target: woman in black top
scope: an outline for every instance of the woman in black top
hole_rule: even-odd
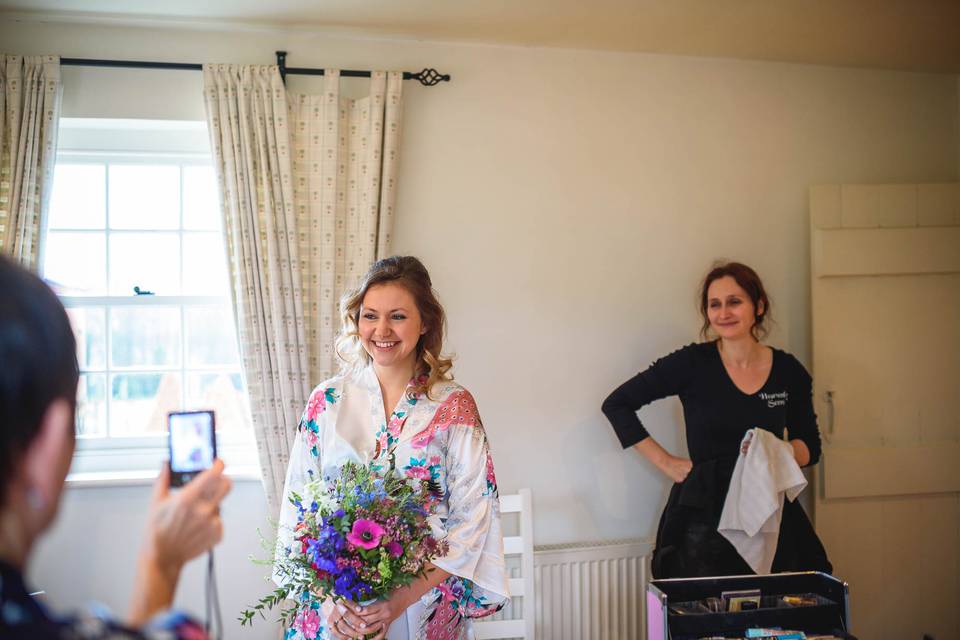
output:
[[[717,529],[726,493],[745,432],[757,426],[782,437],[785,430],[799,466],[815,465],[821,454],[820,438],[812,403],[812,381],[805,368],[790,354],[761,344],[770,304],[759,277],[750,267],[736,262],[715,267],[704,279],[700,302],[704,337],[710,330],[718,337],[712,341],[688,345],[662,358],[611,393],[601,406],[624,448],[632,446],[675,482],[659,524],[652,564],[654,578],[750,574],[754,572]],[[830,572],[832,568],[804,510],[795,502],[785,501],[779,541],[772,571],[815,570]],[[635,412],[651,401],[677,394],[682,402],[690,460],[671,455],[649,435]]]

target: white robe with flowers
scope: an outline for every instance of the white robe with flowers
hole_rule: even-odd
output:
[[[336,478],[342,465],[350,460],[376,468],[389,467],[391,454],[397,469],[409,476],[431,480],[441,497],[432,508],[430,523],[435,536],[448,542],[449,552],[432,563],[452,576],[425,595],[390,627],[387,640],[406,637],[412,640],[460,640],[470,637],[470,619],[493,614],[505,604],[508,594],[496,481],[486,435],[471,393],[453,381],[438,383],[428,396],[413,394],[410,386],[389,418],[385,418],[380,384],[371,366],[349,377],[339,376],[320,384],[312,393],[299,425],[287,473],[278,534],[280,548],[290,545],[298,512],[288,499],[292,492],[301,493],[305,484],[316,478]],[[325,607],[318,602],[305,602],[286,638],[292,640],[328,638]]]

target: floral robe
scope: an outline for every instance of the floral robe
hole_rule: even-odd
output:
[[[407,476],[426,479],[437,488],[438,499],[432,506],[430,523],[436,537],[448,541],[449,553],[434,560],[434,564],[452,575],[415,604],[391,626],[387,638],[407,636],[412,640],[461,640],[468,637],[471,619],[496,613],[506,602],[508,595],[496,481],[488,444],[475,402],[468,391],[452,381],[436,384],[430,396],[413,394],[410,386],[388,419],[384,415],[383,400],[378,380],[371,366],[349,377],[338,376],[318,386],[311,394],[291,452],[279,525],[279,546],[289,546],[298,512],[287,498],[291,492],[300,493],[305,484],[318,477],[335,478],[348,460],[384,469],[392,463]],[[306,596],[292,628],[287,631],[287,640],[327,638],[325,605]]]

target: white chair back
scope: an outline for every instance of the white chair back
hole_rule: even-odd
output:
[[[500,510],[502,514],[519,513],[519,536],[504,536],[504,552],[506,556],[519,555],[521,560],[521,577],[508,579],[511,598],[523,597],[522,606],[523,617],[518,619],[486,621],[482,619],[474,622],[474,637],[478,640],[487,640],[497,638],[522,638],[526,640],[535,640],[534,626],[535,622],[534,609],[535,597],[532,498],[530,489],[520,489],[517,494],[500,496]]]

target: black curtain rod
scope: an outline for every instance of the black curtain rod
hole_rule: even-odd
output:
[[[109,60],[74,58],[60,58],[60,64],[67,66],[86,66],[116,68],[160,69],[191,70],[202,71],[202,64],[163,62],[120,60]],[[450,82],[450,74],[442,74],[431,68],[426,68],[419,72],[403,72],[403,80],[416,80],[425,86],[433,86],[441,82]],[[286,67],[286,51],[277,51],[276,56],[281,78],[285,80],[287,74],[321,76],[325,74],[324,69]],[[340,75],[344,77],[371,77],[371,71],[355,70],[341,70]]]

